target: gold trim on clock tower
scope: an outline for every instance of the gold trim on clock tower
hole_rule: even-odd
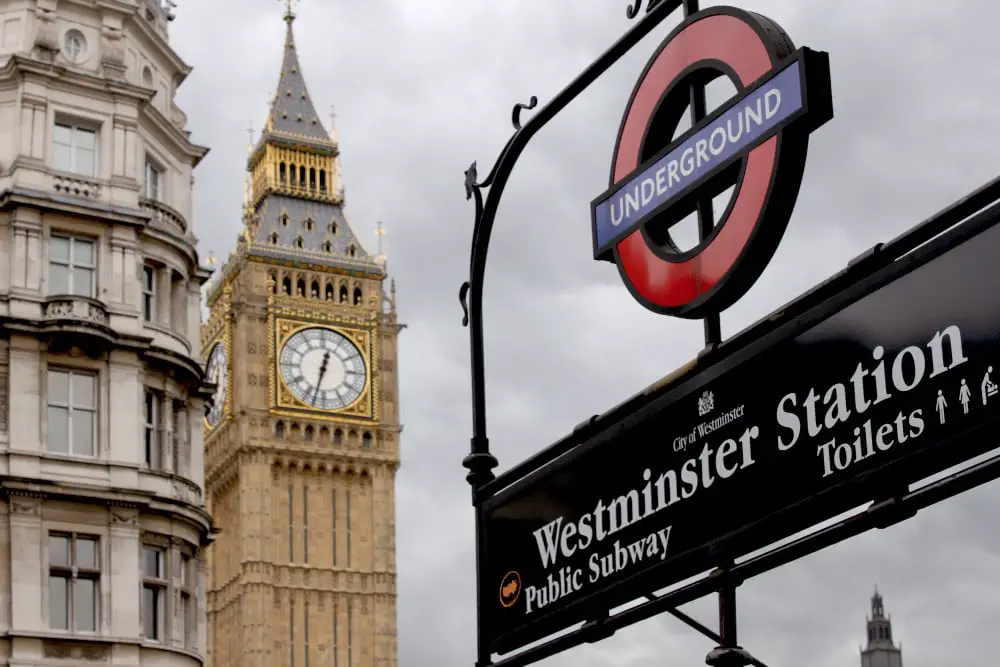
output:
[[[369,255],[344,214],[337,136],[320,122],[303,79],[293,33],[294,16],[289,8],[279,84],[263,132],[249,151],[242,228],[236,248],[208,285],[207,304],[211,313],[201,332],[204,358],[221,342],[225,347],[225,375],[215,390],[221,409],[218,419],[205,422],[206,502],[220,532],[208,555],[209,664],[213,667],[396,667],[395,475],[399,465],[397,341],[399,331],[394,284],[387,279],[384,257]],[[316,328],[331,341],[329,351],[357,348],[341,355],[343,378],[350,377],[354,392],[335,393],[322,383],[326,361],[312,385],[327,398],[304,398],[305,361],[291,380],[298,394],[286,386],[280,363],[281,349],[298,332]],[[314,338],[305,337],[298,357],[311,356]]]

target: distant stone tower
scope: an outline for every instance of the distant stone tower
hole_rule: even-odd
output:
[[[867,619],[867,632],[868,642],[867,647],[861,650],[861,667],[902,667],[902,647],[897,647],[893,644],[891,622],[891,618],[887,617],[884,610],[883,599],[876,589],[871,601],[871,617]]]

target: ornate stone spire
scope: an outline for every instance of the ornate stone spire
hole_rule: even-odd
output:
[[[323,144],[332,144],[329,133],[325,130],[307,89],[296,49],[293,27],[295,17],[289,1],[284,17],[286,24],[286,34],[281,71],[277,88],[273,99],[269,116],[268,130],[284,134],[303,136]]]
[[[293,27],[295,17],[289,0],[284,0],[286,7],[284,18],[287,26],[281,72],[277,89],[271,103],[266,127],[260,134],[246,162],[250,177],[244,235],[249,254],[277,259],[332,266],[374,274],[384,274],[384,266],[367,252],[352,229],[343,211],[344,194],[339,165],[339,151],[335,133],[329,133],[320,120],[306,86],[296,48]]]

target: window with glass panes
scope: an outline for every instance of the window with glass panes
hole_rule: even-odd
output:
[[[53,133],[53,156],[54,166],[60,170],[93,177],[97,175],[97,133],[94,129],[69,123],[55,123]]]
[[[92,298],[96,296],[96,245],[94,241],[70,236],[52,235],[49,242],[49,294],[54,295],[70,294]]]
[[[161,200],[161,191],[162,171],[155,165],[147,160],[145,167],[145,197],[154,200]]]
[[[145,392],[144,421],[145,445],[145,461],[147,466],[154,469],[160,468],[162,459],[158,426],[159,410],[159,397],[157,393],[148,389]]]
[[[99,611],[99,587],[101,575],[100,567],[99,538],[95,536],[69,533],[51,532],[48,541],[49,571],[48,591],[49,595],[48,615],[50,629],[84,632],[97,632]]]
[[[142,279],[143,301],[143,317],[146,322],[152,322],[155,318],[156,296],[156,285],[155,281],[156,275],[156,271],[154,267],[148,265],[143,267]]]
[[[83,456],[92,456],[96,455],[97,425],[97,377],[94,373],[76,370],[49,369],[47,375],[47,448],[50,452]]]
[[[167,588],[168,584],[166,578],[166,551],[162,548],[151,546],[144,546],[142,557],[143,583],[142,602],[142,617],[143,633],[146,639],[160,641],[165,633],[165,617]]]

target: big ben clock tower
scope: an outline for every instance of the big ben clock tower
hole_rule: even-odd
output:
[[[367,254],[346,220],[336,137],[325,130],[306,88],[293,37],[294,16],[289,9],[280,80],[264,131],[250,152],[243,229],[236,249],[214,279],[207,297],[211,315],[202,332],[203,354],[216,389],[213,404],[205,419],[207,502],[220,532],[209,553],[209,660],[213,667],[396,667],[394,476],[399,464],[396,359],[398,331],[394,289],[386,290],[384,260]]]

